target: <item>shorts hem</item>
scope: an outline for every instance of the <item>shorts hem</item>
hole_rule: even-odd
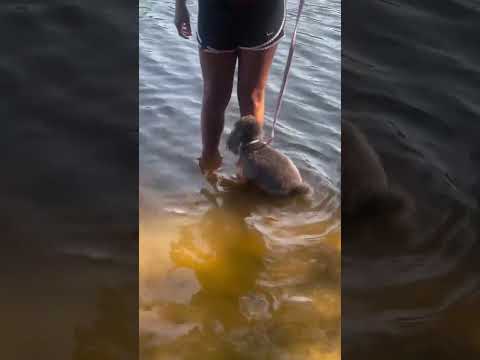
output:
[[[284,35],[283,35],[279,37],[274,41],[270,43],[268,42],[260,46],[252,47],[237,47],[242,50],[253,51],[261,51],[266,50],[277,45],[283,39]]]
[[[197,31],[197,42],[200,50],[210,53],[220,54],[225,53],[232,53],[237,51],[237,48],[233,49],[221,50],[213,48],[209,46],[204,46],[206,45],[202,44],[201,38],[199,33]]]
[[[202,51],[209,53],[217,54],[228,53],[234,53],[238,50],[237,49],[227,50],[220,50],[209,47],[205,47],[200,45],[199,48]]]

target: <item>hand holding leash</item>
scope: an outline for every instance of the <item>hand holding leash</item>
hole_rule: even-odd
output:
[[[175,10],[175,17],[174,22],[177,29],[178,34],[183,38],[188,39],[192,34],[190,22],[190,15],[185,0],[177,0]]]

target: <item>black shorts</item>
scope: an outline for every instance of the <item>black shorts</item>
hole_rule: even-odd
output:
[[[199,0],[199,6],[197,40],[201,48],[211,52],[233,52],[239,49],[262,50],[274,45],[283,37],[286,14],[286,0]]]

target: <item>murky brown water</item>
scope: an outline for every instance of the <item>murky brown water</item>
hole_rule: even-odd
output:
[[[340,359],[340,240],[337,196],[326,191],[315,205],[290,204],[272,204],[253,195],[237,194],[224,195],[217,207],[202,195],[164,197],[156,199],[158,210],[151,207],[142,213],[140,229],[140,334],[142,359]]]

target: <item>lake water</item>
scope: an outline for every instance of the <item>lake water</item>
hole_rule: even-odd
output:
[[[136,358],[138,350],[138,115],[138,5],[134,2],[79,0],[28,2],[5,1],[0,6],[0,33],[3,52],[0,62],[0,77],[2,96],[0,107],[1,126],[0,226],[3,245],[0,255],[1,276],[2,322],[0,327],[1,357],[5,359],[101,359],[118,358],[118,353],[127,358]]]
[[[141,203],[140,236],[140,337],[142,359],[340,359],[340,235],[340,1],[326,1],[306,3],[299,31],[297,47],[275,139],[275,146],[291,157],[316,192],[313,204],[272,203],[253,195],[233,194],[223,196],[216,205],[207,194],[211,190],[200,175],[196,162],[200,149],[201,80],[197,45],[194,40],[182,40],[176,33],[173,23],[174,2],[141,1],[140,6],[140,181]],[[286,36],[279,45],[267,88],[266,123],[268,131],[283,72],[297,3],[289,0]],[[226,132],[240,116],[235,92],[226,115]],[[225,152],[223,173],[232,173],[235,159]],[[196,23],[196,2],[190,2],[193,30]]]
[[[357,228],[347,229],[343,216],[342,241],[342,354],[345,359],[477,359],[480,355],[479,319],[480,297],[480,231],[479,227],[480,151],[478,140],[480,136],[479,108],[480,58],[477,35],[480,31],[479,2],[475,0],[425,1],[396,0],[382,1],[344,1],[342,36],[342,115],[356,123],[380,155],[391,184],[403,190],[414,200],[415,209],[409,216],[408,227],[381,230],[381,220],[369,231],[371,239],[362,238]],[[342,142],[343,151],[350,145]]]

